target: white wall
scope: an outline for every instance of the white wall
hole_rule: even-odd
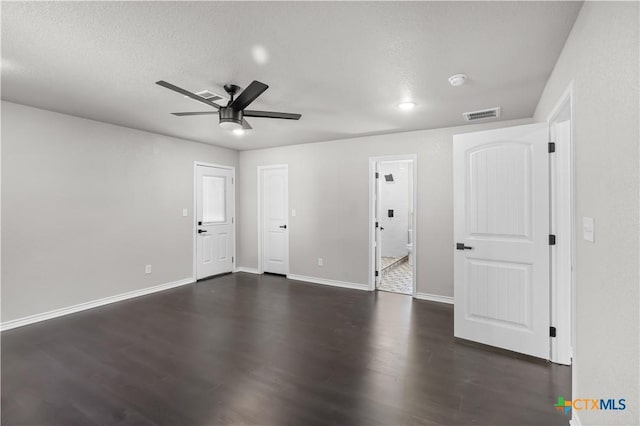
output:
[[[382,256],[393,257],[402,257],[408,254],[407,246],[408,242],[409,218],[409,206],[410,196],[414,195],[409,193],[410,162],[380,162],[380,194],[381,216],[379,219],[380,224],[384,229],[381,233],[382,238],[381,245]],[[385,178],[387,174],[393,174],[393,182],[387,182]],[[388,209],[394,209],[394,217],[388,218]]]
[[[575,119],[577,232],[576,273],[576,341],[573,376],[575,385],[573,398],[627,398],[626,411],[578,411],[582,425],[640,425],[639,288],[639,163],[639,3],[585,2],[543,93],[535,114],[537,120],[544,121],[572,79],[575,83]],[[595,218],[595,243],[583,241],[581,225],[583,216]]]
[[[192,277],[192,248],[193,164],[195,160],[237,166],[237,151],[230,150],[130,129],[2,101],[2,322],[126,292]],[[144,275],[145,264],[153,265],[153,274]],[[182,208],[188,208],[189,217],[182,217]]]
[[[299,275],[364,284],[368,284],[368,201],[369,157],[402,154],[417,154],[418,179],[417,219],[418,251],[418,291],[445,296],[453,296],[453,266],[452,136],[458,133],[532,123],[529,119],[442,129],[392,134],[240,152],[239,181],[239,241],[238,266],[257,268],[257,165],[289,164],[289,207],[297,211],[297,217],[290,217],[290,273]],[[317,266],[317,257],[324,257],[324,267]]]

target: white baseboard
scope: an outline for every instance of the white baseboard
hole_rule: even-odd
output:
[[[286,276],[288,279],[306,282],[344,288],[360,290],[368,291],[369,289],[367,284],[352,283],[348,282],[327,279],[312,277],[290,274]]]
[[[242,272],[254,274],[260,274],[258,270],[256,268],[242,267],[238,267],[233,271],[234,273],[238,272]]]
[[[454,304],[454,299],[453,297],[437,295],[426,293],[419,293],[421,292],[417,293],[416,294],[415,298],[418,299],[449,304]]]
[[[21,318],[4,322],[0,324],[0,331],[4,331],[23,326],[59,317],[70,314],[125,300],[169,289],[176,287],[194,283],[195,279],[193,277],[132,291],[91,301],[82,303],[75,305]]]
[[[577,416],[576,410],[572,410],[571,417],[571,418],[569,421],[569,425],[572,426],[581,426],[582,424],[579,419],[578,414]]]

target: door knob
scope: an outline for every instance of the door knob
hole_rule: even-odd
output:
[[[208,231],[206,230],[199,229],[198,232],[199,234],[204,233],[205,233]]]
[[[456,249],[459,250],[472,250],[473,248],[474,247],[464,245],[464,243],[457,243],[456,245]]]
[[[284,225],[278,226],[280,227],[278,228],[287,229],[287,225],[286,224]]]

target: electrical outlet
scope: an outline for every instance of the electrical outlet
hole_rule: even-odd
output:
[[[145,274],[151,274],[152,270],[152,265],[146,265],[145,268]]]
[[[296,210],[294,209],[291,210],[291,215],[292,217],[296,217]]]
[[[323,266],[324,264],[323,258],[318,258],[318,266]]]
[[[184,208],[182,212],[182,216],[185,217],[189,216],[188,215],[188,209]]]

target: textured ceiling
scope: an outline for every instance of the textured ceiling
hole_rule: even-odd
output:
[[[530,117],[582,4],[574,2],[294,2],[2,2],[2,96],[5,100],[148,131],[239,149],[248,149],[465,124],[460,113],[496,106],[502,107],[502,120]],[[271,86],[250,108],[302,113],[301,121],[250,119],[254,129],[239,138],[218,127],[216,116],[174,117],[169,112],[208,110],[206,106],[153,84],[160,78],[192,91],[207,89],[223,94],[222,84],[232,82],[244,87],[255,78]],[[446,79],[454,73],[467,73],[470,79],[464,87],[452,88]],[[414,100],[419,106],[409,113],[396,109],[398,101]],[[261,62],[253,54],[257,45],[262,52]]]

